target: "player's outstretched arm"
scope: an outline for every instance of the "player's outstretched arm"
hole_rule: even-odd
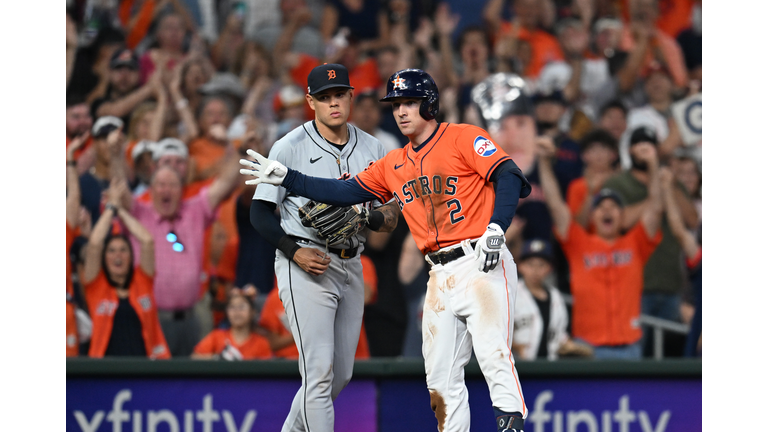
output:
[[[247,168],[239,170],[242,175],[256,177],[244,183],[251,185],[257,185],[263,183],[282,186],[292,193],[324,203],[339,206],[347,206],[371,201],[379,197],[367,191],[355,181],[331,179],[307,176],[295,170],[286,167],[280,162],[267,159],[254,151],[248,149],[247,154],[255,158],[255,161],[240,158],[240,163]]]

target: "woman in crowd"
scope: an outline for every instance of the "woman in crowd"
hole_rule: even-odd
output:
[[[88,242],[83,273],[83,283],[93,325],[93,331],[89,353],[89,357],[122,356],[138,356],[162,359],[170,358],[170,353],[158,319],[153,290],[153,279],[155,271],[154,242],[151,233],[126,210],[121,207],[119,198],[127,186],[124,181],[113,180],[107,192],[108,198],[105,209],[93,229]],[[129,235],[135,237],[141,246],[139,264],[134,267],[134,254],[128,237],[124,234],[114,234],[113,220],[116,216]]]
[[[230,325],[228,329],[215,329],[199,342],[191,356],[194,359],[213,359],[236,360],[268,359],[272,357],[272,353],[269,343],[266,338],[259,333],[255,320],[256,312],[253,304],[243,291],[236,289],[231,289],[226,308],[226,315]]]

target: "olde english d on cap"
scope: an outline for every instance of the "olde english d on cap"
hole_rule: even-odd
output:
[[[343,65],[337,64],[324,64],[314,68],[310,73],[307,80],[308,86],[307,90],[310,95],[314,95],[322,91],[330,88],[339,87],[350,89],[355,88],[350,85],[348,71]]]

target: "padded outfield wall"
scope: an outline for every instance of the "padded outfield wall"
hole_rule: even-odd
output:
[[[125,359],[67,359],[66,431],[185,432],[236,432],[279,431],[300,382],[296,361],[269,361],[227,362],[180,360],[157,361]],[[655,432],[702,431],[702,364],[700,360],[606,361],[564,360],[557,362],[517,362],[518,369],[529,413],[526,425],[527,432]],[[336,432],[392,432],[437,430],[435,417],[431,411],[422,362],[418,360],[375,359],[356,363],[353,380],[336,401]],[[465,368],[472,415],[471,431],[496,430],[487,387],[477,364],[474,360]]]

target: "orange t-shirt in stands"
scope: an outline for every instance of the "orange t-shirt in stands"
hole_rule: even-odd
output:
[[[139,318],[142,328],[142,334],[148,358],[167,359],[171,357],[158,317],[154,295],[153,278],[144,273],[141,267],[136,267],[129,288],[129,301]],[[93,328],[89,356],[99,358],[103,357],[109,344],[112,332],[114,315],[117,309],[119,300],[115,288],[110,285],[103,270],[101,270],[97,277],[91,282],[85,286],[85,294],[93,324]]]
[[[80,233],[80,229],[70,227],[69,223],[66,223],[66,292],[67,296],[66,307],[66,357],[78,356],[79,352],[79,345],[76,316],[75,313],[76,308],[74,302],[69,300],[73,299],[74,293],[72,278],[72,266],[69,254],[71,247]]]
[[[660,50],[663,56],[670,75],[675,85],[682,87],[687,85],[688,81],[688,75],[682,50],[676,40],[662,31],[657,31],[656,36],[651,42],[651,46],[647,51],[640,70],[640,76],[645,77],[651,72],[656,61],[654,57],[654,46]],[[625,27],[622,34],[620,45],[623,50],[630,52],[635,47],[635,42],[629,29]]]
[[[251,333],[250,337],[240,345],[234,340],[230,329],[215,329],[200,341],[195,347],[193,352],[197,354],[218,354],[222,352],[228,343],[239,351],[242,355],[244,360],[263,359],[270,359],[272,355],[267,339],[256,333]]]
[[[268,295],[263,306],[259,323],[260,326],[280,336],[284,336],[290,334],[290,330],[284,326],[280,318],[285,312],[284,307],[280,299],[276,285]],[[377,278],[374,263],[367,255],[361,255],[361,260],[363,267],[363,273],[364,283],[369,284],[373,291],[373,301],[375,301],[377,294]],[[364,322],[361,326],[360,336],[355,356],[356,359],[370,359],[370,352]],[[276,357],[291,359],[297,359],[299,356],[298,348],[294,343],[274,352]]]
[[[638,222],[631,230],[611,244],[596,235],[590,234],[572,219],[566,238],[561,238],[555,233],[568,260],[571,277],[571,292],[573,296],[572,333],[574,337],[583,339],[591,344],[599,346],[615,346],[635,343],[642,337],[642,330],[638,321],[641,314],[641,301],[643,289],[643,273],[646,262],[657,246],[661,242],[662,234],[660,229],[652,239],[648,237],[642,222]]]
[[[214,177],[219,173],[223,159],[226,153],[226,147],[205,137],[199,137],[191,141],[188,146],[189,152],[189,158],[194,161],[195,170],[194,177],[197,180],[204,180]]]
[[[533,31],[523,28],[519,30],[519,39],[525,41],[530,45],[531,51],[531,59],[524,72],[525,77],[537,78],[540,72],[547,63],[558,60],[564,60],[564,54],[556,37],[543,30],[537,29]],[[514,26],[509,22],[502,22],[497,39],[502,36],[512,32]]]

